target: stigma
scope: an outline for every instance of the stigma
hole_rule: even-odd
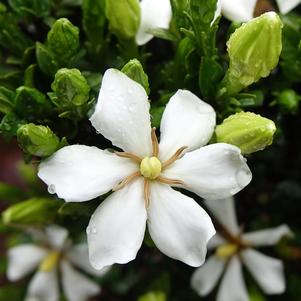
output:
[[[157,157],[153,156],[154,157],[146,157],[141,161],[140,166],[140,172],[143,177],[150,180],[155,180],[160,174],[162,170],[162,165],[160,161]]]

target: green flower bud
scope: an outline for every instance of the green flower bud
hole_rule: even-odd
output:
[[[49,32],[47,38],[47,44],[49,48],[60,62],[65,62],[69,64],[71,59],[78,53],[80,45],[79,36],[79,31],[78,27],[74,26],[69,20],[65,18],[61,18],[56,21]]]
[[[22,126],[18,129],[17,134],[18,141],[22,150],[26,153],[34,156],[45,157],[49,156],[53,153],[60,148],[60,142],[58,137],[52,132],[50,128],[45,126],[37,125],[31,123]]]
[[[152,291],[143,295],[138,298],[138,301],[165,301],[167,300],[166,295],[164,292],[158,291]]]
[[[109,21],[110,30],[114,33],[121,39],[126,39],[126,40],[134,38],[138,30],[140,22],[140,6],[138,0],[106,0],[106,15]]]
[[[257,151],[262,150],[266,147],[272,144],[274,134],[276,130],[276,127],[273,121],[256,114],[249,112],[241,112],[230,116],[224,120],[222,124],[217,126],[215,131],[217,140],[217,142],[222,142],[235,145],[240,148],[243,154],[249,154]]]
[[[285,89],[287,90],[283,90],[278,96],[276,100],[277,103],[280,109],[283,113],[295,113],[298,111],[299,103],[300,99],[301,101],[301,96],[297,95],[295,91],[290,89]]]
[[[137,59],[132,59],[123,67],[121,71],[133,80],[143,86],[147,94],[149,94],[150,93],[148,77],[146,73],[145,73],[141,64]]]
[[[2,213],[2,217],[3,223],[7,225],[16,224],[30,224],[28,225],[36,224],[34,225],[46,224],[53,221],[56,215],[58,210],[62,204],[62,202],[58,200],[43,198],[34,198],[21,202],[11,206]]]
[[[263,77],[267,77],[273,69],[277,66],[282,48],[282,28],[283,26],[280,18],[275,12],[268,12],[244,24],[233,33],[227,43],[230,62],[230,65],[222,84],[226,88],[228,96],[236,94],[242,89],[256,82]]]
[[[56,73],[54,81],[51,86],[54,93],[48,93],[52,101],[58,109],[61,114],[64,114],[64,117],[79,119],[83,118],[89,109],[91,104],[88,103],[90,95],[90,88],[85,78],[78,69],[69,69],[63,68]]]

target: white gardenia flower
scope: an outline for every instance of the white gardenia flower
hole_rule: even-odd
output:
[[[86,301],[90,298],[100,293],[100,287],[86,276],[76,269],[80,269],[92,275],[99,276],[103,275],[106,271],[98,271],[92,268],[89,262],[88,255],[88,249],[86,244],[71,245],[71,241],[68,238],[68,233],[66,229],[56,225],[52,225],[47,227],[43,233],[39,233],[39,237],[43,237],[43,243],[41,247],[33,244],[25,244],[14,247],[8,250],[8,261],[7,278],[11,281],[17,281],[31,273],[37,268],[39,269],[34,275],[29,284],[25,301],[60,301],[59,269],[61,276],[61,283],[65,296],[68,301]]]
[[[223,16],[232,21],[242,22],[246,22],[252,19],[254,14],[254,11],[256,6],[257,0],[218,0],[217,5],[216,17],[222,13]]]
[[[222,13],[226,18],[232,21],[242,22],[246,22],[254,18],[254,13],[256,5],[258,0],[218,0],[216,13],[216,17]],[[301,3],[301,0],[276,0],[279,10],[281,14],[285,14],[289,12]]]
[[[49,186],[49,190],[69,202],[80,202],[90,200],[106,193],[113,189],[114,192],[101,203],[92,216],[87,229],[89,253],[91,265],[97,269],[116,263],[123,264],[133,260],[142,244],[147,223],[149,232],[156,246],[168,256],[192,266],[200,266],[204,261],[207,242],[216,232],[209,216],[193,199],[171,188],[173,186],[184,188],[194,192],[203,198],[212,199],[227,197],[236,193],[246,186],[251,180],[251,173],[239,149],[232,145],[221,143],[206,146],[214,131],[216,120],[215,112],[212,107],[187,90],[179,90],[170,100],[165,109],[161,123],[161,137],[159,145],[156,137],[155,130],[151,128],[148,97],[143,87],[116,69],[108,69],[104,75],[95,111],[90,120],[95,129],[123,151],[114,153],[94,147],[79,145],[67,146],[59,150],[49,158],[40,164],[38,175]]]
[[[278,6],[281,13],[284,14],[288,13],[289,12],[301,3],[301,0],[276,0]]]
[[[150,33],[149,35],[148,30],[159,28],[168,29],[172,16],[172,10],[170,0],[140,0],[141,16],[140,25],[136,37],[136,43],[139,45],[143,45],[150,41],[154,37]]]
[[[241,264],[243,263],[249,271],[263,291],[267,294],[280,294],[284,292],[285,288],[285,281],[283,268],[283,264],[280,260],[264,255],[253,248],[276,245],[284,235],[291,235],[291,232],[287,225],[282,225],[275,228],[256,231],[249,233],[242,233],[237,223],[233,198],[229,198],[222,200],[214,200],[206,201],[206,205],[229,232],[227,238],[217,234],[209,241],[208,249],[215,249],[215,253],[208,259],[204,265],[196,270],[192,277],[191,282],[192,287],[200,296],[204,296],[210,293],[217,284],[222,276],[220,286],[217,293],[217,301],[248,301],[249,297],[243,277]]]

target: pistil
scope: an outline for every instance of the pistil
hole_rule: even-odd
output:
[[[158,159],[159,151],[159,145],[158,140],[156,134],[156,128],[151,128],[152,153],[152,157],[146,157],[142,158],[138,156],[131,153],[125,152],[114,152],[120,157],[127,158],[138,164],[139,170],[131,174],[125,178],[117,185],[113,189],[114,192],[123,188],[138,177],[142,176],[144,179],[144,186],[143,195],[145,203],[145,207],[148,208],[150,201],[150,197],[151,181],[157,181],[160,183],[170,185],[184,185],[183,181],[176,179],[172,179],[166,178],[161,175],[162,171],[167,168],[171,165],[177,160],[182,157],[184,151],[187,147],[185,146],[178,149],[171,158],[161,164],[160,160]]]

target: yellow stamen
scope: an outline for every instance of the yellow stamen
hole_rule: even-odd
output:
[[[183,152],[187,147],[188,146],[184,146],[184,147],[179,148],[171,158],[166,161],[162,163],[162,169],[164,169],[171,165],[172,164],[181,157],[181,156]]]
[[[58,263],[61,257],[61,253],[57,251],[51,251],[42,261],[40,264],[39,269],[39,271],[46,272],[50,272]]]
[[[149,207],[150,199],[150,184],[149,179],[148,181],[145,177],[144,182],[144,194],[145,208],[148,208]]]
[[[159,153],[159,145],[158,140],[156,134],[156,128],[152,128],[151,133],[151,137],[153,149],[153,157],[157,157]]]
[[[238,251],[239,247],[238,245],[229,243],[230,244],[221,245],[221,246],[217,248],[215,253],[217,257],[223,259],[228,258],[235,254]]]
[[[163,184],[174,185],[184,185],[184,182],[180,180],[175,179],[171,179],[160,176],[156,178],[157,181]]]
[[[120,157],[128,158],[139,164],[140,164],[142,160],[143,159],[138,156],[130,153],[124,152],[115,152],[116,155]]]
[[[140,171],[142,176],[148,179],[153,180],[157,178],[160,174],[162,169],[162,165],[158,158],[156,157],[145,157],[142,161],[140,165]]]
[[[136,171],[138,172],[135,172],[123,179],[119,184],[115,186],[112,190],[115,191],[119,190],[126,186],[127,184],[131,182],[136,178],[140,176],[141,176],[141,175],[140,171]]]

